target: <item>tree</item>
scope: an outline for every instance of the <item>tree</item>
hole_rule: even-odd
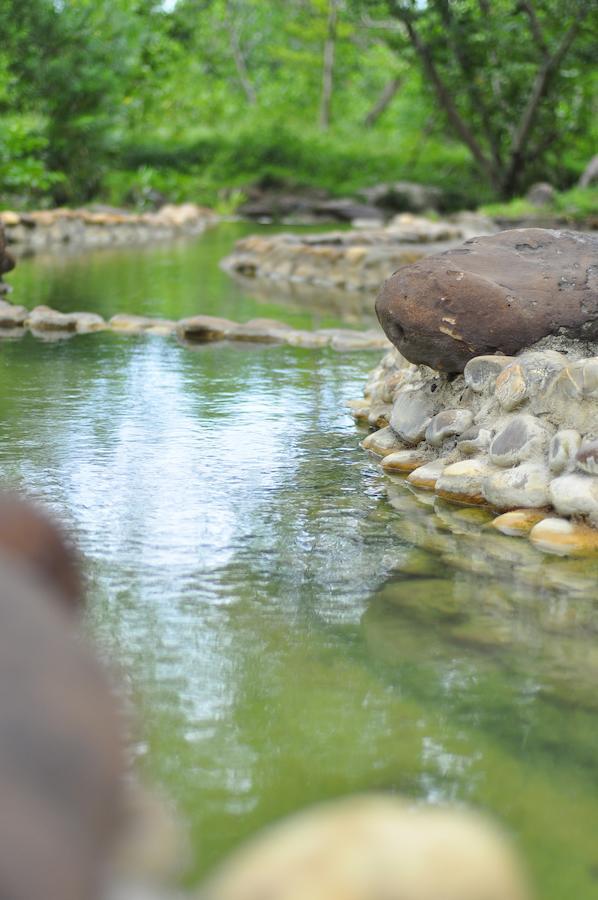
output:
[[[576,130],[586,127],[592,112],[592,85],[585,72],[592,66],[596,21],[593,0],[410,0],[388,0],[376,8],[390,16],[385,25],[388,43],[400,54],[410,52],[422,71],[427,86],[444,114],[452,133],[466,145],[483,176],[501,196],[510,197],[524,186],[550,152],[557,153]],[[369,15],[370,25],[383,24],[370,21],[371,3],[359,3],[363,13]]]

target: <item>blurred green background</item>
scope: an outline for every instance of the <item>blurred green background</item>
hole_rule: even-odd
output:
[[[190,200],[232,213],[254,185],[275,188],[321,188],[334,195],[351,194],[379,182],[406,179],[443,187],[445,208],[474,207],[523,195],[531,183],[545,179],[566,196],[555,198],[557,207],[593,211],[596,196],[575,186],[596,149],[596,85],[597,6],[588,0],[235,0],[1,0],[0,15],[0,206],[22,208],[98,202],[142,208]]]

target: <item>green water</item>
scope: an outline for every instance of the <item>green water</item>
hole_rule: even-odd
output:
[[[233,845],[265,823],[313,801],[367,788],[397,792],[423,802],[463,801],[489,811],[511,831],[528,861],[541,898],[587,900],[598,896],[598,567],[587,562],[543,557],[526,543],[490,533],[483,511],[454,509],[386,477],[357,446],[360,435],[342,407],[345,400],[357,396],[378,354],[345,354],[280,347],[213,345],[189,351],[170,340],[95,334],[47,345],[30,337],[0,344],[0,470],[2,482],[37,495],[73,530],[83,551],[90,585],[90,627],[138,709],[136,729],[139,766],[170,793],[191,830],[194,854],[188,882],[195,882]],[[264,313],[263,304],[234,287],[216,266],[236,233],[228,228],[169,248],[84,254],[56,261],[30,259],[13,278],[16,301],[29,305],[43,300],[64,309],[124,310],[170,316],[209,311],[241,318]],[[294,321],[313,317],[280,301],[267,313]]]

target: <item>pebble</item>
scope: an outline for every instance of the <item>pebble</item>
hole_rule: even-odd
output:
[[[398,438],[394,431],[389,427],[385,427],[367,436],[361,443],[361,447],[379,456],[384,457],[393,452],[404,449],[404,445]]]
[[[436,482],[436,492],[439,496],[453,501],[471,504],[485,504],[486,500],[482,491],[482,484],[488,473],[488,464],[482,460],[476,459],[469,459],[456,462],[446,467]]]
[[[511,509],[521,507],[530,508],[537,508],[550,505],[549,490],[549,473],[547,467],[540,463],[527,462],[510,469],[498,469],[488,474],[484,479],[482,487],[483,495],[489,504],[499,509]]]
[[[406,480],[413,486],[427,490],[434,490],[438,479],[446,467],[446,460],[438,459],[427,463],[412,471]]]
[[[390,453],[383,458],[381,465],[387,471],[394,471],[403,473],[408,472],[410,473],[422,467],[427,461],[425,454],[415,450],[406,449]]]
[[[507,425],[496,434],[490,445],[489,452],[490,459],[493,464],[502,467],[512,466],[536,456],[540,457],[546,448],[550,436],[545,426],[535,417],[528,415],[518,415],[510,420]]]

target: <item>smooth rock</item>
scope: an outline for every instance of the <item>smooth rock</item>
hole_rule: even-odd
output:
[[[452,501],[478,505],[485,504],[486,500],[482,492],[482,484],[488,473],[488,464],[479,459],[473,459],[459,461],[446,467],[436,482],[436,492],[439,496]]]
[[[66,314],[53,309],[45,305],[41,305],[34,308],[29,314],[25,323],[31,330],[42,331],[51,331],[74,332],[76,329],[76,318],[71,314]]]
[[[12,304],[6,301],[0,299],[0,328],[7,329],[13,327],[21,327],[29,316],[29,312],[25,307]]]
[[[487,502],[498,509],[512,509],[520,507],[540,508],[549,505],[550,501],[549,492],[549,474],[547,468],[540,463],[526,462],[512,469],[496,470],[490,473],[484,478],[482,486],[482,493]]]
[[[385,427],[367,436],[360,444],[362,448],[382,457],[399,450],[404,449],[404,445],[398,438],[395,432],[389,427]]]
[[[476,454],[482,451],[486,451],[489,447],[494,435],[494,431],[478,426],[474,426],[462,434],[462,439],[457,444],[458,451],[464,455],[468,456]]]
[[[576,461],[576,457],[581,445],[581,437],[577,431],[573,429],[564,429],[557,432],[550,441],[549,450],[549,467],[552,472],[556,474],[560,474],[567,469],[575,467]]]
[[[428,443],[435,447],[439,447],[446,439],[463,433],[470,427],[473,421],[473,414],[470,410],[464,409],[446,409],[435,415],[430,422],[425,433],[425,438]]]
[[[330,343],[330,336],[325,334],[301,330],[294,330],[285,333],[284,338],[285,342],[292,346],[309,349],[314,349],[324,347]]]
[[[576,453],[575,461],[579,469],[592,475],[598,475],[598,440],[592,441],[584,441],[580,450]]]
[[[556,517],[549,517],[544,519],[535,526],[530,533],[530,539],[533,545],[545,552],[558,555],[587,556],[598,554],[598,530],[589,526]]]
[[[446,467],[446,460],[439,459],[427,463],[412,471],[406,480],[415,487],[427,490],[434,490],[438,479]]]
[[[528,535],[536,524],[546,518],[548,514],[546,510],[524,509],[518,509],[504,513],[497,517],[491,522],[491,526],[503,534],[510,536],[522,537]]]
[[[501,407],[507,411],[511,411],[521,404],[525,399],[527,395],[527,384],[521,364],[515,363],[511,363],[502,370],[496,379],[495,388],[495,395]]]
[[[454,249],[401,268],[383,285],[376,304],[378,317],[389,339],[408,360],[447,372],[461,372],[472,357],[500,352],[511,356],[552,333],[590,340],[598,338],[598,235],[531,228],[505,231],[495,235],[475,238]]]
[[[176,332],[178,336],[189,341],[201,342],[201,343],[221,340],[225,338],[230,330],[237,327],[237,323],[223,318],[205,315],[194,316],[179,321],[176,327]]]
[[[411,472],[423,466],[428,460],[426,454],[413,450],[407,449],[390,453],[383,458],[381,464],[385,471],[394,471],[403,473],[407,472]]]
[[[567,516],[588,516],[594,525],[598,525],[598,479],[594,475],[575,472],[559,476],[550,482],[550,499],[554,507],[559,514]]]
[[[99,315],[94,313],[83,312],[72,314],[75,319],[75,328],[78,333],[89,333],[104,330],[107,326],[106,321]]]
[[[357,421],[367,421],[369,414],[371,405],[368,399],[356,399],[347,401],[346,405],[354,419]]]
[[[479,816],[462,809],[410,805],[390,794],[342,798],[299,813],[255,837],[225,860],[202,888],[202,900],[483,900],[527,900],[529,893],[519,860],[503,835]],[[393,623],[383,620],[384,636]],[[416,585],[418,579],[410,579],[405,585]]]
[[[487,355],[477,356],[465,364],[464,372],[465,384],[469,387],[476,393],[480,394],[493,392],[495,388],[497,378],[505,368],[506,366],[515,361],[513,357],[498,355]]]
[[[507,425],[496,434],[490,445],[489,454],[491,462],[495,465],[503,467],[512,466],[536,456],[540,456],[544,451],[548,443],[550,435],[545,426],[535,417],[528,415],[518,415],[509,421]]]

